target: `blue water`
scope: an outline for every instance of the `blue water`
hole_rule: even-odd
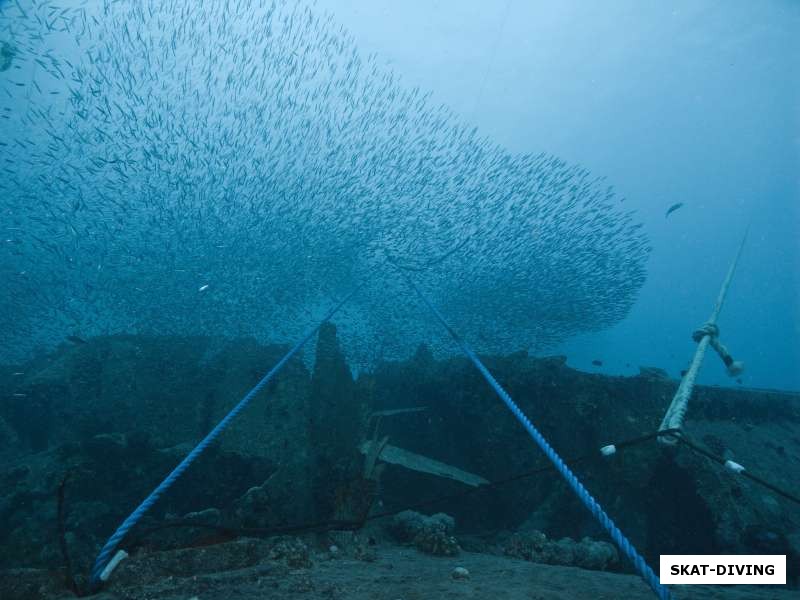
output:
[[[322,0],[295,21],[269,20],[269,3],[243,1],[203,5],[213,19],[178,19],[185,5],[84,2],[74,5],[0,3],[0,36],[8,68],[0,73],[0,208],[2,212],[0,331],[7,342],[0,359],[10,363],[50,349],[69,336],[190,333],[290,342],[348,291],[367,280],[364,294],[341,320],[343,342],[357,364],[366,367],[385,357],[406,356],[423,340],[445,355],[456,350],[425,318],[384,260],[387,254],[418,269],[428,290],[479,352],[563,353],[578,369],[633,375],[640,365],[661,367],[676,378],[694,351],[691,332],[708,318],[722,280],[748,224],[750,235],[719,322],[722,340],[747,369],[737,383],[713,355],[707,359],[700,382],[800,390],[800,184],[800,71],[800,5],[794,2],[679,2],[661,6],[630,2],[591,6],[581,2],[366,2]],[[642,229],[613,235],[600,220],[572,228],[570,203],[549,183],[535,201],[517,194],[534,174],[557,172],[549,157],[518,178],[445,145],[453,136],[421,116],[441,115],[478,149],[515,161],[540,153],[584,171],[614,187],[614,196],[591,205],[615,222],[627,215]],[[352,105],[353,98],[373,98],[374,87],[303,104],[302,86],[343,89],[351,74],[359,82],[388,78],[408,99],[397,115]],[[298,40],[320,40],[320,30],[338,38],[326,52]],[[289,5],[278,3],[278,15],[290,15]],[[294,75],[308,63],[309,80]],[[444,168],[429,165],[439,152]],[[669,206],[684,204],[666,218]]]
[[[364,47],[381,54],[413,84],[424,86],[514,152],[548,151],[606,175],[643,219],[654,248],[641,297],[623,323],[600,333],[575,337],[559,348],[576,367],[625,374],[638,372],[638,365],[660,366],[676,377],[693,354],[690,332],[708,318],[726,271],[749,221],[752,231],[719,323],[724,341],[734,355],[748,363],[741,380],[747,385],[800,390],[800,87],[800,4],[790,1],[764,3],[691,1],[656,4],[627,1],[592,6],[580,1],[552,2],[347,2],[321,1],[346,23]],[[715,356],[705,361],[701,382],[736,386]],[[665,210],[676,201],[686,205],[665,220]],[[597,358],[604,362],[600,369],[590,363]]]

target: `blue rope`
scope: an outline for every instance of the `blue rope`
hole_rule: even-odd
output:
[[[237,415],[242,412],[258,392],[262,389],[319,329],[327,321],[358,291],[354,290],[330,311],[321,322],[312,329],[285,354],[272,368],[213,429],[150,494],[125,520],[108,540],[95,560],[91,574],[90,585],[93,589],[100,585],[100,575],[105,568],[119,544],[126,535],[136,524],[141,518],[187,469],[216,439]]]
[[[582,502],[608,533],[619,548],[625,554],[648,585],[661,600],[669,600],[671,596],[667,588],[661,584],[658,577],[615,524],[572,472],[546,440],[497,381],[472,350],[451,327],[437,308],[432,304],[408,275],[403,273],[408,282],[423,302],[452,337],[517,419],[556,468]]]

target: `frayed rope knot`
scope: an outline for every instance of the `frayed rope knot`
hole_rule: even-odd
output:
[[[709,343],[714,349],[720,357],[725,365],[728,375],[734,377],[740,375],[744,370],[744,362],[734,360],[727,348],[720,342],[719,337],[720,331],[718,326],[714,323],[707,323],[693,332],[692,339],[698,344],[705,336],[709,336]]]
[[[719,327],[714,323],[706,323],[701,327],[695,330],[692,334],[692,338],[697,344],[701,341],[703,337],[708,336],[712,339],[718,338],[719,334]]]

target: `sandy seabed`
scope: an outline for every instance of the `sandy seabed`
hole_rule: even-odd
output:
[[[454,557],[432,557],[412,548],[380,543],[367,560],[324,551],[310,553],[307,565],[299,568],[271,555],[263,540],[240,539],[236,541],[204,547],[160,552],[141,551],[124,560],[113,574],[106,588],[94,597],[98,600],[220,600],[253,599],[404,600],[441,599],[544,600],[650,600],[656,596],[638,576],[538,564],[498,555],[464,552]],[[0,573],[0,596],[5,600],[65,600],[73,596],[63,588],[62,573],[40,570],[8,570]],[[800,592],[781,586],[672,586],[675,599],[787,600],[800,597]],[[459,566],[469,572],[468,578],[455,578],[453,572]]]

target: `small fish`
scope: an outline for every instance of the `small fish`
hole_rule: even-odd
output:
[[[499,310],[482,319],[466,319],[461,334],[487,352],[499,348],[491,331],[503,330],[506,346],[525,348],[534,338],[546,345],[622,317],[645,282],[645,259],[651,250],[641,223],[634,223],[613,191],[579,166],[547,154],[515,155],[431,100],[425,90],[404,85],[394,70],[381,68],[334,21],[317,15],[312,2],[283,2],[264,12],[249,1],[224,0],[225,23],[206,28],[186,19],[197,3],[190,0],[141,3],[104,2],[103,13],[78,8],[83,2],[0,2],[24,17],[12,39],[0,43],[0,120],[18,122],[0,142],[0,199],[0,249],[20,265],[4,277],[2,299],[15,298],[32,315],[54,315],[39,324],[36,343],[12,321],[0,319],[0,364],[18,364],[35,345],[82,344],[64,337],[70,329],[88,334],[159,331],[173,335],[211,326],[210,334],[252,329],[248,324],[266,310],[276,322],[312,317],[322,299],[311,281],[338,297],[342,275],[370,267],[381,246],[410,270],[432,273],[431,286],[444,291],[457,314],[463,314],[478,290],[498,290],[485,299]],[[409,331],[403,319],[392,319],[394,283],[375,282],[365,296],[385,298],[369,311],[353,310],[354,353],[369,361],[374,336],[389,340],[386,357],[412,355],[421,332]],[[74,56],[48,41],[49,32],[102,40]],[[459,284],[433,273],[458,256],[473,265]],[[188,291],[199,277],[229,285],[202,301]],[[545,280],[545,289],[523,283],[508,295],[504,283],[524,272],[524,281]],[[254,109],[243,107],[254,96],[271,117],[261,120]],[[35,264],[37,271],[24,277],[14,273]],[[504,330],[511,319],[519,325],[513,333]],[[202,296],[211,286],[203,283],[194,290]],[[186,54],[199,57],[197,62],[179,60]],[[461,199],[446,203],[437,200],[452,195]]]
[[[682,369],[680,373],[681,377],[685,377],[685,376],[687,372],[688,371],[684,369],[683,371]]]
[[[592,365],[598,366],[598,367],[603,365],[603,361],[598,359],[596,359],[592,361]]]
[[[66,338],[69,342],[78,345],[86,344],[88,342],[82,338],[78,336],[74,335],[71,335]]]
[[[683,202],[679,202],[674,204],[669,207],[666,213],[665,218],[669,216],[672,213],[681,208],[684,204]]]
[[[741,378],[737,378],[736,380],[737,384],[741,384],[743,383]]]

